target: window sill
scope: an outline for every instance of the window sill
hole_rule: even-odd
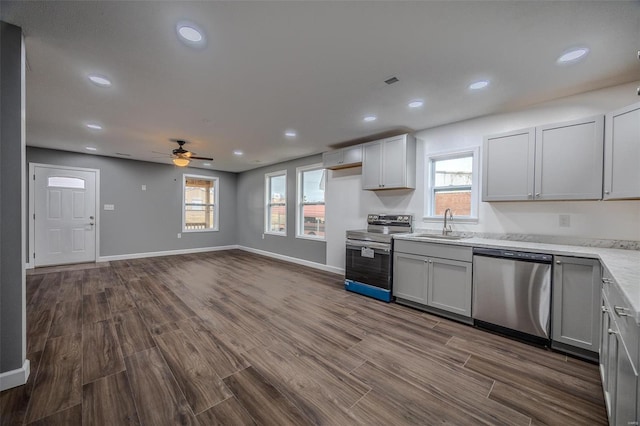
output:
[[[453,224],[459,223],[474,224],[479,224],[479,218],[465,217],[457,217],[453,216],[455,217],[451,220],[448,219],[448,223]],[[430,217],[423,217],[421,222],[430,223],[443,223],[443,216],[435,216]]]
[[[275,236],[286,237],[287,236],[286,232],[280,232],[266,231],[262,233],[265,235],[271,235]]]
[[[326,238],[324,237],[318,237],[303,235],[298,235],[297,234],[296,239],[301,239],[315,241],[322,242],[326,242]]]
[[[193,233],[212,232],[218,232],[219,230],[219,228],[212,228],[210,229],[184,229],[183,228],[182,233]]]

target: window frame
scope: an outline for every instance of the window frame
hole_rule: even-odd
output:
[[[468,216],[456,216],[454,211],[454,222],[465,223],[479,223],[479,197],[480,185],[479,178],[480,174],[479,147],[475,146],[460,150],[432,153],[426,155],[425,162],[426,179],[423,218],[423,222],[440,222],[444,219],[442,215],[433,215],[433,209],[435,206],[435,194],[438,187],[435,187],[435,170],[434,163],[438,161],[460,158],[471,156],[472,160],[471,204],[471,214]],[[466,186],[452,186],[449,188],[453,189],[467,187]]]
[[[303,183],[303,173],[312,171],[321,170],[324,171],[322,179],[326,189],[327,175],[326,170],[322,163],[318,163],[296,168],[296,238],[318,241],[326,241],[326,193],[325,196],[325,200],[321,203],[305,203],[303,200],[304,190]],[[304,234],[304,219],[303,210],[305,205],[325,205],[325,236],[313,236]]]
[[[187,173],[182,174],[182,196],[181,200],[182,218],[182,233],[213,232],[219,231],[219,178],[214,176],[198,175]],[[214,225],[212,228],[200,229],[186,229],[186,210],[187,204],[185,199],[187,186],[186,182],[187,178],[191,178],[203,180],[207,180],[213,182],[214,196],[213,204],[209,203],[207,204],[197,204],[204,207],[213,205]]]
[[[264,214],[264,226],[263,230],[264,234],[280,236],[286,237],[288,232],[288,217],[285,217],[285,227],[284,231],[271,231],[270,228],[271,223],[270,220],[270,216],[271,208],[276,205],[280,206],[280,205],[284,206],[285,215],[287,215],[288,184],[287,177],[287,170],[280,170],[265,174],[265,191]],[[270,203],[271,187],[271,178],[277,177],[284,176],[285,178],[285,186],[284,203]]]

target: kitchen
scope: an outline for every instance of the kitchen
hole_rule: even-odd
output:
[[[368,213],[384,213],[414,216],[414,228],[437,232],[442,230],[442,217],[429,217],[426,182],[429,156],[463,152],[476,152],[480,155],[484,136],[565,121],[576,120],[616,110],[637,102],[636,89],[639,82],[633,81],[611,87],[588,91],[537,104],[487,116],[439,126],[416,132],[415,176],[416,188],[412,190],[363,191],[363,169],[359,167],[331,171],[327,173],[326,192],[326,241],[300,241],[290,234],[285,237],[264,234],[263,194],[265,174],[284,169],[288,171],[289,194],[295,193],[295,168],[323,162],[320,155],[305,157],[259,168],[239,174],[236,182],[229,180],[227,188],[235,187],[235,209],[237,213],[237,244],[259,253],[339,273],[344,269],[344,239],[346,230],[363,228]],[[516,234],[520,236],[540,235],[557,237],[557,242],[572,240],[585,244],[592,240],[613,240],[637,242],[640,238],[638,219],[640,208],[637,200],[586,201],[481,202],[478,192],[477,221],[460,219],[454,211],[452,228],[455,233],[474,232],[490,236],[498,234]],[[29,148],[30,161],[43,162],[43,159],[57,159],[60,164],[65,162],[82,164],[81,156],[64,155],[43,149]],[[295,215],[292,208],[288,216],[288,228],[295,229]],[[117,208],[125,203],[117,198],[120,194],[110,194]],[[122,198],[128,190],[132,197],[140,197],[133,190],[123,189]],[[127,254],[127,251],[103,253],[107,255]],[[143,247],[140,251],[157,251]]]

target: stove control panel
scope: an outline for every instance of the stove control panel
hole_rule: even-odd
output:
[[[369,214],[367,220],[368,224],[373,225],[390,225],[392,226],[397,225],[404,226],[411,225],[413,220],[413,215],[401,215],[379,214]]]

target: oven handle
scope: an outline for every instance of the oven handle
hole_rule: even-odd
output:
[[[386,253],[390,253],[390,246],[389,244],[366,241],[363,241],[347,239],[346,244],[347,249],[356,249],[358,250],[364,247],[373,249],[378,251],[382,251]]]

